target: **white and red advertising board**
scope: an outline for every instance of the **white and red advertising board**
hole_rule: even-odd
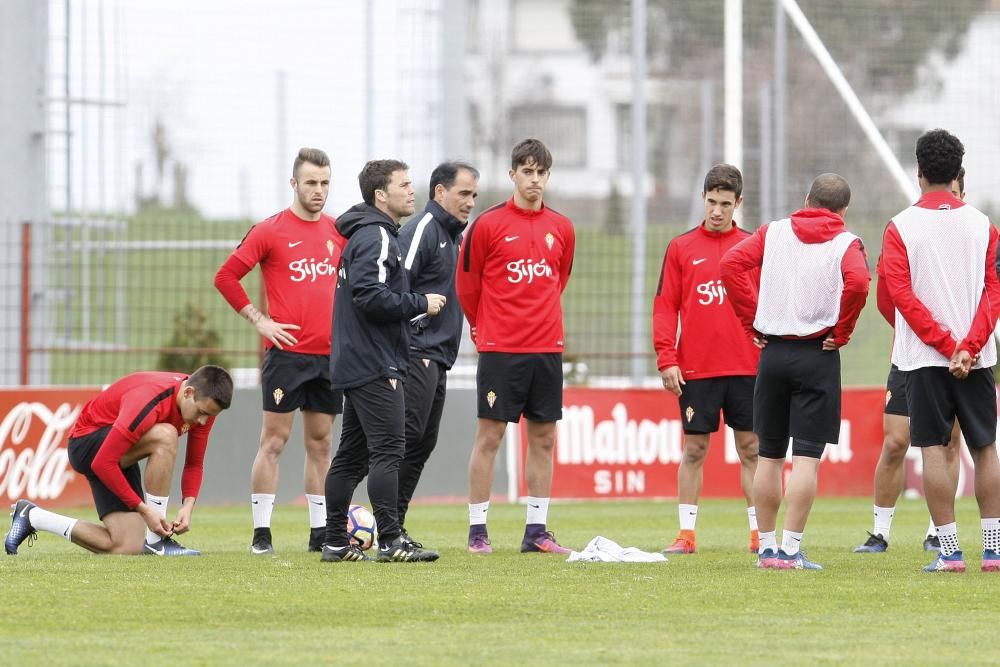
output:
[[[0,502],[12,503],[19,498],[27,498],[50,507],[82,506],[93,502],[87,479],[72,470],[68,461],[67,443],[68,435],[84,404],[100,391],[99,387],[75,388],[38,388],[14,387],[0,389]]]
[[[568,388],[564,392],[563,420],[558,424],[552,492],[553,498],[676,498],[678,466],[682,458],[683,430],[677,399],[662,389],[614,389]],[[840,444],[827,446],[819,476],[819,494],[829,496],[871,496],[873,489],[873,477],[883,441],[882,424],[885,390],[878,388],[850,388],[843,391]],[[703,497],[741,497],[739,461],[730,429],[723,429],[712,435],[710,449],[703,467]],[[508,467],[516,476],[509,488],[511,498],[528,496],[523,471],[527,442],[523,419],[518,429],[510,429],[513,459]],[[920,492],[919,452],[912,447],[908,461],[907,488]],[[971,492],[971,465],[964,451],[961,491]]]
[[[674,498],[677,494],[677,469],[682,456],[683,433],[677,400],[663,390],[567,388],[564,393],[564,417],[558,426],[552,497],[559,498]],[[0,505],[24,497],[53,508],[91,505],[92,499],[87,480],[68,465],[67,436],[84,404],[100,391],[99,387],[67,388],[0,387]],[[881,450],[884,389],[845,389],[840,444],[828,446],[819,477],[820,495],[871,496],[875,466]],[[703,497],[740,497],[739,463],[730,431],[714,434],[704,468]],[[523,467],[527,447],[523,419],[520,428],[508,428],[509,498],[526,497]],[[920,453],[913,447],[908,454],[906,485],[908,495],[921,493]],[[972,494],[973,481],[971,462],[964,447],[959,494]]]

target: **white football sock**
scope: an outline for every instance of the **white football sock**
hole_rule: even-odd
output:
[[[527,501],[526,524],[538,524],[545,525],[547,520],[547,515],[550,499],[528,496],[526,500]]]
[[[957,535],[957,525],[954,521],[948,524],[936,526],[937,534],[940,540],[941,546],[941,556],[949,556],[959,550],[959,543]]]
[[[251,494],[251,504],[254,528],[269,528],[271,524],[271,517],[275,500],[275,494]]]
[[[680,530],[689,530],[694,531],[696,525],[698,509],[698,505],[688,504],[678,504],[678,511]]]
[[[772,531],[768,532],[760,532],[759,535],[760,542],[759,549],[759,553],[763,553],[764,551],[769,549],[773,552],[777,552],[778,549],[777,544],[776,531]]]
[[[64,537],[67,541],[71,541],[72,531],[78,520],[48,511],[36,506],[28,512],[28,519],[34,529],[36,530],[50,533]]]
[[[790,531],[786,529],[787,530],[783,530],[782,541],[782,549],[787,555],[792,556],[796,555],[799,551],[803,535],[803,533]]]
[[[144,499],[145,504],[156,510],[161,517],[165,519],[167,515],[167,510],[169,502],[169,496],[156,496],[147,492],[146,491]],[[150,530],[147,525],[146,532],[146,536],[145,540],[147,544],[153,544],[159,541],[163,538]]]
[[[992,550],[996,552],[1000,552],[1000,518],[983,518],[981,521],[983,536],[983,548]]]
[[[489,508],[490,501],[486,501],[481,503],[471,503],[468,505],[469,511],[469,525],[481,525],[485,526],[487,522],[487,515]]]
[[[879,535],[888,542],[892,522],[894,515],[894,507],[884,507],[874,506],[874,526],[873,530],[874,534]]]
[[[756,511],[754,506],[752,506],[747,508],[747,512],[749,524],[750,531],[758,530]]]
[[[308,506],[310,528],[316,528],[325,527],[326,523],[326,510],[325,495],[305,494]]]

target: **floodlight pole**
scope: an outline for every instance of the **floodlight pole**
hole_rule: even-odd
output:
[[[743,155],[743,146],[742,125],[743,121],[742,76],[742,26],[743,0],[725,0],[724,55],[725,104],[724,113],[724,161],[742,169]]]
[[[770,212],[772,219],[783,214],[784,209],[788,206],[787,197],[786,125],[787,73],[787,35],[785,15],[781,0],[775,0],[775,31],[773,117],[773,148],[772,152],[773,162],[774,210]]]
[[[632,65],[632,94],[631,117],[632,141],[632,170],[633,190],[631,204],[632,255],[631,352],[631,380],[634,385],[640,385],[646,373],[646,355],[650,342],[647,333],[647,320],[646,307],[650,300],[646,297],[645,282],[646,216],[646,196],[645,179],[647,166],[646,111],[645,80],[647,71],[646,52],[646,31],[647,27],[646,0],[631,0]]]
[[[373,159],[374,155],[374,52],[375,46],[374,42],[375,34],[373,1],[364,3],[364,32],[365,36],[364,71],[364,93],[365,127],[364,136],[365,160]]]
[[[278,176],[275,180],[277,187],[277,197],[274,210],[279,210],[287,205],[289,197],[288,181],[283,177],[287,174],[288,156],[287,135],[287,97],[288,93],[287,82],[287,72],[283,69],[278,69],[275,74],[275,131],[276,165]]]

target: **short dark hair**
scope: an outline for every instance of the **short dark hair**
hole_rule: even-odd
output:
[[[365,164],[358,177],[360,189],[364,202],[369,205],[375,205],[375,190],[385,190],[391,181],[392,174],[397,171],[406,171],[410,167],[404,162],[394,159],[371,160]]]
[[[834,173],[825,173],[817,177],[812,184],[808,196],[810,206],[816,208],[824,208],[835,212],[844,209],[849,205],[851,197],[851,191],[848,181],[843,177]]]
[[[327,167],[331,164],[328,156],[322,149],[303,147],[299,151],[293,163],[292,177],[297,178],[298,172],[301,165],[308,162],[320,167]]]
[[[958,174],[954,180],[957,180],[959,184],[959,192],[964,194],[965,190],[965,185],[964,181],[966,173],[964,166],[959,170]]]
[[[227,371],[219,366],[211,365],[206,365],[200,367],[187,378],[187,385],[193,388],[195,400],[206,398],[212,399],[223,410],[230,408],[233,394],[233,380]]]
[[[948,185],[957,178],[965,151],[964,146],[958,138],[943,129],[935,129],[924,133],[917,141],[915,153],[920,173],[931,185]]]
[[[516,170],[519,166],[533,162],[539,167],[544,170],[549,170],[553,162],[552,156],[549,150],[540,140],[529,138],[520,142],[512,148],[511,161],[511,168]]]
[[[446,189],[450,189],[454,183],[460,170],[465,170],[470,172],[477,181],[480,177],[480,172],[470,164],[463,161],[447,161],[438,165],[433,171],[430,178],[429,191],[429,199],[433,200],[435,195],[435,190],[437,185],[443,185]]]
[[[721,190],[735,193],[737,200],[741,197],[743,185],[743,179],[740,170],[736,167],[729,164],[721,163],[712,167],[705,176],[703,187],[704,194],[716,190]]]

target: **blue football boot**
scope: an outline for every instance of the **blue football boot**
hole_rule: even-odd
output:
[[[889,546],[887,541],[879,534],[869,533],[869,537],[864,544],[857,547],[852,551],[855,553],[881,553],[887,551]]]
[[[7,555],[16,555],[21,544],[29,538],[33,541],[37,534],[30,522],[28,512],[37,506],[28,500],[20,499],[13,506],[11,527],[5,538],[4,547]]]
[[[952,554],[947,556],[940,554],[937,557],[932,563],[924,567],[922,571],[929,572],[956,572],[961,573],[966,571],[966,566],[962,551],[956,551]]]
[[[794,555],[790,556],[781,549],[779,549],[776,559],[784,564],[779,569],[821,570],[824,568],[819,564],[808,560],[805,555],[801,550]]]
[[[154,543],[144,543],[142,554],[145,555],[168,556],[201,556],[200,551],[184,547],[170,537],[165,537]]]

